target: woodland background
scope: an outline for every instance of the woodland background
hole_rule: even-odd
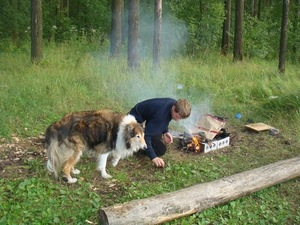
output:
[[[249,1],[239,0],[209,0],[184,1],[172,0],[166,1],[112,0],[79,0],[75,1],[61,0],[42,1],[38,0],[2,0],[0,12],[0,51],[22,50],[22,46],[26,45],[32,38],[35,46],[34,37],[40,34],[34,34],[38,28],[42,39],[45,45],[51,42],[59,43],[84,38],[90,42],[105,45],[110,39],[111,53],[114,57],[121,52],[123,46],[131,43],[134,37],[133,46],[139,47],[135,61],[144,53],[154,54],[152,49],[154,24],[154,16],[159,19],[159,14],[162,18],[162,41],[158,42],[162,46],[162,54],[186,54],[192,56],[200,55],[204,52],[221,52],[225,55],[234,53],[234,60],[240,60],[244,57],[250,58],[257,57],[263,59],[277,59],[283,46],[280,40],[285,38],[286,46],[283,50],[284,58],[298,64],[300,60],[299,50],[300,46],[299,24],[300,18],[300,5],[299,0],[290,1],[254,0]],[[37,21],[30,17],[36,13],[40,13],[42,9],[42,18]],[[175,49],[166,48],[165,45],[177,45]],[[42,23],[41,27],[36,28],[34,23]],[[134,36],[128,31],[136,30]],[[38,56],[32,56],[40,58],[42,53],[37,52]],[[127,30],[130,23],[135,26]],[[162,10],[155,15],[155,9]],[[162,7],[156,8],[159,3]],[[284,18],[289,19],[283,23]],[[121,19],[116,22],[116,17]],[[128,14],[133,16],[128,18]]]

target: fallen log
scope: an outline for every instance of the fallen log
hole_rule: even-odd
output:
[[[211,182],[199,184],[173,192],[167,193],[144,199],[137,200],[100,209],[99,212],[99,219],[104,224],[117,225],[132,224],[158,224],[172,220],[198,212],[204,211],[204,210],[227,202],[257,191],[274,185],[300,176],[300,156],[298,157],[281,161],[275,163],[220,179]]]

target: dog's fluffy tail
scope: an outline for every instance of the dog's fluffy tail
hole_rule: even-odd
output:
[[[54,173],[56,178],[57,178],[63,166],[67,161],[71,157],[72,157],[74,151],[68,147],[70,144],[66,139],[65,141],[60,143],[55,137],[51,139],[50,144],[47,149],[47,153],[48,159],[47,164],[47,168],[49,171]]]
[[[58,176],[62,168],[62,167],[67,160],[72,154],[72,151],[67,147],[68,143],[66,143],[66,140],[59,140],[63,138],[61,137],[60,136],[59,131],[52,125],[50,125],[46,131],[45,135],[44,146],[47,150],[47,155],[48,159],[47,164],[47,168],[50,172],[54,173],[55,177],[58,178]]]
[[[60,154],[61,150],[61,147],[58,142],[55,138],[53,138],[50,143],[47,149],[47,153],[48,159],[47,164],[47,168],[51,173],[52,171],[57,179],[59,173],[61,170],[63,163],[64,165],[64,161],[62,158]]]
[[[45,133],[45,138],[43,143],[45,148],[47,149],[47,155],[48,159],[46,167],[47,167],[48,171],[55,174],[56,179],[57,178],[61,168],[62,164],[59,159],[60,158],[58,152],[59,154],[59,144],[57,140],[57,137],[58,133],[53,124],[47,128],[47,129]]]

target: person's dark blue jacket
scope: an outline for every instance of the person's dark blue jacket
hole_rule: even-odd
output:
[[[168,132],[168,126],[170,121],[172,120],[171,111],[172,106],[176,103],[176,100],[171,98],[155,98],[153,99],[146,100],[137,104],[130,110],[129,114],[133,115],[139,123],[146,121],[145,128],[145,140],[147,144],[147,148],[146,152],[151,160],[157,157],[152,146],[151,141],[151,137],[161,135]]]

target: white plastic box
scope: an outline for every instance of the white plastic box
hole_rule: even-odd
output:
[[[207,153],[211,151],[213,151],[229,146],[230,142],[230,136],[227,137],[219,140],[212,141],[208,144],[209,143],[201,143],[201,152]]]

